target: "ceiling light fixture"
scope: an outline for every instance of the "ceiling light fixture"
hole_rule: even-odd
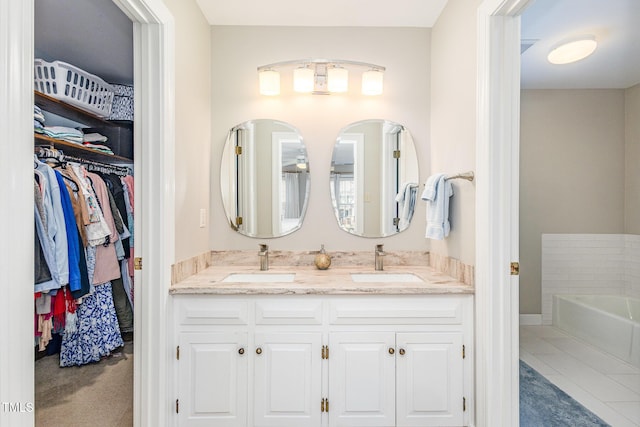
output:
[[[349,73],[354,70],[363,69],[362,78],[362,95],[381,95],[383,91],[383,78],[385,67],[372,64],[345,60],[310,59],[308,60],[297,60],[281,62],[258,67],[260,90],[261,95],[275,96],[280,94],[280,72],[293,68],[293,88],[295,92],[304,93],[320,94],[343,93],[348,91],[349,85]]]
[[[576,62],[585,58],[592,54],[595,50],[597,46],[597,42],[593,34],[565,40],[551,50],[548,55],[548,61],[553,64],[561,65]]]

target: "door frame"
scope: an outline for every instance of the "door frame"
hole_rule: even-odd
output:
[[[171,278],[170,269],[174,259],[174,140],[174,28],[172,15],[161,0],[113,0],[134,23],[135,145],[134,149],[135,189],[135,255],[144,260],[144,270],[135,272],[136,289],[134,345],[134,426],[170,425],[172,404],[168,388],[170,371],[168,290]],[[0,231],[5,241],[0,247],[0,267],[4,273],[0,291],[0,323],[9,327],[0,328],[0,402],[12,404],[15,411],[7,411],[0,407],[0,425],[31,426],[34,422],[33,292],[27,284],[33,282],[33,192],[30,169],[33,156],[33,134],[31,114],[33,110],[34,0],[0,0],[0,121],[4,135],[3,154],[8,160],[0,171],[0,198],[4,201],[11,200],[11,209],[0,209]]]
[[[511,263],[519,261],[519,127],[520,103],[520,15],[530,0],[485,0],[478,9],[477,58],[477,121],[476,168],[477,174],[476,197],[476,379],[476,422],[478,426],[518,426],[519,420],[519,277],[511,273]]]
[[[519,61],[519,14],[530,0],[484,0],[478,11],[478,88],[476,220],[476,373],[476,421],[479,426],[518,425],[518,277],[509,274],[509,263],[518,261]],[[136,309],[136,323],[134,379],[134,424],[139,425],[169,425],[171,401],[167,387],[171,354],[168,344],[168,291],[174,248],[174,166],[171,160],[174,148],[173,59],[174,38],[172,17],[162,2],[151,0],[114,0],[134,21],[136,83],[141,85],[136,92],[136,116],[143,125],[136,127],[135,169],[137,178],[136,227],[139,254],[143,257],[145,274],[136,273],[139,299]],[[0,0],[0,85],[3,95],[0,99],[0,122],[6,141],[18,141],[3,146],[4,155],[10,160],[0,171],[0,199],[11,200],[11,210],[0,210],[0,231],[6,243],[0,248],[0,267],[6,275],[0,288],[0,322],[12,328],[0,328],[0,352],[3,362],[0,366],[0,401],[22,404],[24,412],[0,412],[0,422],[15,426],[32,425],[33,386],[32,295],[15,284],[32,282],[33,230],[31,220],[32,203],[29,166],[31,160],[33,85],[33,1]]]

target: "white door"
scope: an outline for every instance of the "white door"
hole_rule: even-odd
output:
[[[395,427],[395,332],[373,332],[369,333],[351,332],[329,334],[329,426],[391,427]]]
[[[254,361],[254,420],[256,427],[313,427],[320,426],[321,418],[321,364],[322,360],[321,333],[260,333],[255,335]]]
[[[179,414],[180,426],[247,427],[247,371],[248,365],[246,333],[182,333],[180,337],[179,358]]]
[[[463,426],[463,375],[462,334],[457,332],[434,332],[432,333],[398,333],[396,337],[397,347],[396,373],[397,377],[397,427],[456,426]]]

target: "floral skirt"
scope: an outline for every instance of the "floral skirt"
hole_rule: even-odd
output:
[[[86,364],[99,361],[102,357],[107,356],[115,349],[123,344],[113,300],[111,282],[100,285],[96,285],[93,293],[84,297],[82,302],[77,308],[77,327],[75,332],[63,334],[60,356],[60,367]]]

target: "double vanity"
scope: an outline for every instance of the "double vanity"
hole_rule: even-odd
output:
[[[175,378],[178,382],[176,407],[179,426],[262,426],[281,427],[358,426],[362,427],[425,426],[468,426],[473,417],[473,287],[459,282],[427,266],[428,262],[417,265],[386,265],[382,271],[375,271],[373,262],[349,265],[346,258],[327,270],[318,270],[308,261],[298,257],[288,265],[282,259],[262,272],[255,252],[242,252],[232,258],[254,258],[253,265],[239,265],[223,260],[172,286],[176,348]]]
[[[457,281],[429,266],[439,262],[426,252],[385,253],[380,243],[372,253],[332,252],[332,260],[323,252],[271,253],[263,242],[257,251],[227,251],[212,253],[203,270],[176,282],[171,287],[175,344],[176,425],[218,427],[350,427],[461,426],[473,424],[473,310],[474,286]],[[312,170],[321,179],[324,172],[338,228],[358,238],[386,238],[409,228],[418,196],[419,176],[416,150],[407,128],[388,120],[366,120],[343,127],[336,140],[330,166]],[[223,151],[220,172],[221,195],[228,225],[244,238],[273,239],[301,229],[308,202],[312,164],[298,129],[281,121],[260,119],[241,123],[230,130]]]

